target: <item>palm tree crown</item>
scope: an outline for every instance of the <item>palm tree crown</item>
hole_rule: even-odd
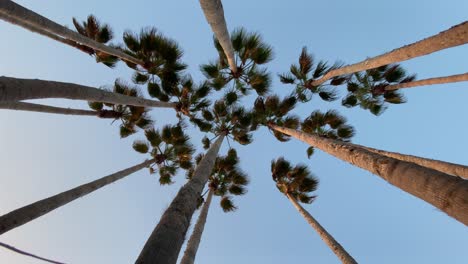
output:
[[[271,78],[267,70],[258,66],[267,63],[273,59],[273,54],[272,49],[268,44],[264,43],[260,35],[256,33],[248,33],[243,28],[232,31],[231,39],[235,54],[235,59],[237,67],[237,71],[233,72],[229,67],[226,56],[222,48],[217,39],[214,39],[214,43],[219,55],[219,59],[215,61],[201,66],[201,70],[208,79],[214,89],[218,91],[225,87],[231,82],[231,86],[226,93],[226,97],[236,98],[240,95],[246,95],[251,90],[255,90],[258,95],[264,95],[268,93],[271,82]]]
[[[272,178],[276,182],[276,186],[279,191],[286,195],[293,197],[294,199],[303,203],[312,203],[316,197],[315,195],[311,195],[311,192],[316,191],[319,182],[317,178],[311,174],[310,170],[305,165],[299,164],[293,167],[290,162],[286,160],[282,157],[281,157],[276,160],[272,160],[271,165]]]
[[[120,126],[120,136],[124,138],[137,132],[137,127],[145,129],[152,125],[153,123],[148,114],[148,109],[144,107],[97,102],[88,102],[91,109],[98,111],[100,116],[113,116],[116,120],[120,119],[122,123]],[[141,97],[140,92],[137,87],[132,87],[121,80],[117,79],[114,84],[113,88],[113,92],[124,95],[135,97]]]
[[[414,75],[407,75],[406,71],[398,64],[392,64],[352,74],[346,78],[346,81],[348,93],[342,100],[342,105],[349,108],[359,105],[363,109],[369,110],[372,114],[377,115],[381,114],[386,108],[386,103],[397,104],[405,103],[406,101],[403,95],[399,91],[395,90],[387,91],[385,87],[392,85],[414,81],[417,77]]]
[[[179,168],[186,169],[192,168],[192,156],[194,152],[194,148],[189,141],[189,137],[183,132],[184,128],[182,123],[175,125],[165,125],[160,131],[153,128],[147,129],[145,131],[146,140],[136,140],[133,144],[133,148],[138,152],[144,154],[149,153],[154,160],[154,164],[150,165],[150,173],[153,174],[159,171],[160,178],[159,179],[160,184],[173,184],[172,177],[175,176]]]
[[[109,25],[105,24],[101,24],[94,15],[89,15],[86,21],[84,21],[81,23],[75,18],[73,18],[73,23],[78,33],[82,35],[92,39],[100,43],[105,44],[112,40],[113,36],[113,32]],[[101,62],[107,66],[113,68],[119,59],[116,57],[100,51],[97,51],[87,46],[76,43],[74,46],[90,55],[95,56],[97,63]]]

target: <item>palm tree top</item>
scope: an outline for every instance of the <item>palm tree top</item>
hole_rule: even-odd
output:
[[[312,54],[308,52],[306,47],[303,47],[297,64],[292,64],[288,73],[279,74],[280,81],[285,84],[291,84],[296,85],[295,94],[300,102],[307,102],[311,100],[313,95],[317,94],[325,101],[333,101],[338,98],[338,94],[333,86],[344,84],[345,78],[343,77],[334,77],[329,83],[316,86],[312,85],[313,81],[321,77],[331,70],[341,67],[344,64],[340,62],[336,62],[332,65],[330,65],[326,62],[321,60],[316,63]]]
[[[349,108],[359,105],[363,109],[368,110],[375,115],[379,115],[384,112],[387,107],[387,103],[396,104],[406,103],[406,100],[402,93],[397,90],[387,91],[386,92],[385,87],[392,85],[414,81],[416,79],[416,75],[408,75],[405,69],[398,64],[391,64],[368,70],[362,72],[358,72],[348,76],[346,79],[348,94],[342,99],[342,105]]]
[[[271,78],[267,70],[258,66],[267,63],[273,59],[273,52],[271,47],[263,41],[262,37],[257,33],[251,33],[242,28],[233,31],[231,35],[231,40],[234,50],[237,71],[233,72],[229,67],[226,56],[221,46],[216,38],[214,38],[214,45],[218,52],[219,58],[215,61],[200,66],[201,70],[210,82],[211,86],[216,90],[220,90],[230,84],[228,92],[235,93],[240,96],[247,95],[250,90],[255,90],[258,95],[264,95],[268,93],[271,82]]]
[[[172,179],[176,174],[178,169],[180,168],[188,170],[193,167],[192,160],[192,156],[195,150],[191,143],[189,142],[190,138],[184,132],[185,126],[181,123],[174,125],[165,125],[161,130],[153,128],[146,129],[145,134],[146,140],[136,140],[133,144],[134,151],[144,154],[150,154],[154,162],[150,167],[150,173],[153,174],[158,171],[160,176],[159,181],[161,185],[174,183]]]
[[[313,192],[317,190],[319,181],[310,171],[306,165],[300,164],[292,166],[290,162],[281,157],[275,160],[272,160],[271,165],[272,178],[276,183],[278,190],[284,194],[290,196],[296,200],[305,203],[311,203],[315,200],[316,196],[311,194]]]

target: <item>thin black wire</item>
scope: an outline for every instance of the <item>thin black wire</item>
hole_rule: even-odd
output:
[[[1,246],[5,248],[20,254],[24,255],[41,260],[51,263],[58,264],[65,264],[65,263],[52,260],[40,257],[36,255],[20,250],[14,247],[4,243],[0,242],[0,246]]]

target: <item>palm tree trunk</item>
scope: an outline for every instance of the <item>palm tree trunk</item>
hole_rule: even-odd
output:
[[[50,38],[54,40],[73,47],[77,49],[90,55],[92,55],[82,49],[84,48],[83,47],[89,48],[86,46],[82,45],[75,42],[56,35],[40,28],[37,28],[33,25],[31,25],[8,15],[0,12],[0,18],[11,23],[22,27],[31,31]]]
[[[348,144],[365,149],[366,150],[377,154],[384,155],[388,157],[397,159],[402,161],[411,162],[421,166],[436,170],[445,173],[455,176],[461,177],[468,180],[468,166],[446,162],[438,160],[431,159],[410,155],[403,154],[376,149],[360,145],[348,143]]]
[[[27,223],[64,205],[74,200],[84,196],[109,184],[121,179],[154,163],[154,160],[147,160],[139,164],[88,183],[79,186],[72,189],[36,202],[15,210],[0,217],[0,235],[26,223]]]
[[[450,175],[409,162],[403,161],[371,152],[361,148],[339,141],[320,137],[316,135],[308,134],[295,130],[273,125],[269,125],[270,128],[293,137],[330,154],[338,158],[379,176],[391,184],[433,205],[466,225],[468,225],[468,181],[461,178]]]
[[[212,145],[195,170],[192,179],[185,184],[179,191],[169,206],[164,213],[159,222],[150,236],[136,261],[137,264],[159,263],[170,264],[175,264],[179,253],[185,238],[186,233],[189,227],[192,216],[196,209],[198,200],[212,170],[218,153],[225,136],[223,133],[218,138]]]
[[[98,111],[90,110],[73,109],[50,106],[31,103],[21,102],[0,102],[0,109],[15,110],[27,111],[47,113],[57,114],[72,115],[96,116],[100,113]]]
[[[31,27],[24,27],[40,34],[36,29],[40,28],[40,31],[46,31],[50,33],[64,38],[89,47],[95,50],[108,54],[113,55],[123,60],[140,65],[144,65],[143,61],[137,59],[117,49],[112,48],[95,41],[54,22],[10,0],[0,0],[0,19],[21,26],[28,23]]]
[[[235,73],[237,72],[237,67],[234,56],[234,51],[225,20],[223,6],[221,0],[199,0],[201,6],[205,16],[213,31],[216,38],[219,42],[222,47],[225,54],[227,58],[229,66],[232,72]]]
[[[386,86],[385,89],[386,91],[391,90],[395,90],[405,88],[409,88],[428,85],[441,84],[459,82],[468,81],[468,72],[466,73],[443,77],[439,77],[426,79],[403,83],[392,85]]]
[[[76,100],[82,100],[107,103],[127,105],[146,107],[154,107],[173,108],[177,105],[175,103],[150,100],[142,98],[123,95],[91,87],[76,84],[42,80],[34,79],[23,79],[0,76],[0,102],[17,101],[32,99],[53,98],[62,98]]]
[[[438,34],[408,45],[396,49],[384,54],[371,58],[369,58],[361,62],[336,69],[328,72],[323,77],[312,82],[310,85],[317,86],[334,77],[349,74],[374,68],[411,59],[417,57],[425,55],[445,49],[465,44],[468,42],[468,21],[465,21],[447,30],[443,31]]]
[[[357,262],[341,245],[341,244],[334,239],[333,236],[328,233],[325,228],[322,227],[319,222],[314,219],[293,197],[288,194],[287,193],[287,197],[298,211],[319,235],[321,238],[327,245],[344,264],[357,264]]]
[[[41,257],[31,253],[21,250],[7,244],[0,242],[0,246],[10,250],[17,253],[37,259],[47,262],[57,264],[66,264],[61,262],[60,262],[45,258]]]
[[[201,239],[205,224],[206,224],[207,217],[213,194],[213,190],[210,189],[208,193],[207,199],[204,204],[202,208],[196,224],[194,228],[191,236],[188,242],[187,241],[187,246],[180,264],[194,264],[196,255]]]

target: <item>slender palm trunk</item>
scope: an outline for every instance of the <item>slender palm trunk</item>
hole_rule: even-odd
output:
[[[147,107],[154,107],[173,108],[177,105],[175,103],[155,101],[142,98],[123,95],[91,87],[76,84],[42,80],[34,79],[23,79],[0,76],[0,102],[17,101],[32,99],[51,98],[62,98],[76,100],[82,100],[107,103],[127,105]]]
[[[357,264],[357,261],[342,247],[340,243],[335,240],[332,235],[327,232],[326,229],[321,226],[319,222],[314,219],[293,197],[288,194],[287,195],[288,198],[294,206],[305,219],[319,235],[321,238],[327,245],[344,264]]]
[[[33,25],[27,23],[21,20],[16,19],[16,18],[0,12],[0,19],[2,19],[11,23],[22,27],[31,31],[50,38],[54,40],[70,46],[75,48],[90,55],[89,53],[83,50],[84,45],[79,44],[75,42],[56,35],[40,28],[37,28]]]
[[[219,42],[227,58],[228,62],[230,68],[233,73],[237,72],[237,67],[234,56],[234,51],[225,20],[223,6],[221,0],[199,0],[201,6],[207,21],[210,25],[213,32],[216,38]]]
[[[468,166],[446,162],[438,160],[431,159],[410,155],[403,154],[376,149],[360,145],[348,143],[351,145],[362,148],[366,150],[377,154],[384,155],[388,157],[397,159],[402,161],[411,162],[421,166],[436,170],[445,173],[455,176],[461,177],[468,180]]]
[[[84,196],[109,184],[121,179],[154,163],[154,160],[147,160],[139,164],[88,183],[50,197],[36,202],[15,210],[0,217],[0,235],[13,229],[27,223],[64,205],[74,200]]]
[[[188,242],[187,241],[187,246],[180,264],[194,264],[197,251],[199,246],[206,222],[213,194],[213,190],[210,189],[208,193],[207,199],[204,204],[202,208],[196,224],[194,227],[192,234]]]
[[[385,90],[395,90],[405,88],[411,88],[421,86],[450,83],[468,81],[468,72],[463,74],[453,75],[449,76],[432,78],[421,80],[392,85],[387,86],[386,85]]]
[[[450,175],[409,162],[403,161],[368,151],[364,149],[339,141],[325,138],[295,130],[273,125],[269,125],[270,128],[293,137],[345,161],[379,176],[391,184],[433,205],[466,225],[468,225],[468,181],[461,178]]]
[[[26,24],[30,24],[26,29],[34,31],[40,34],[42,34],[35,29],[41,29],[38,31],[46,31],[50,33],[64,38],[89,47],[95,50],[108,54],[113,55],[126,61],[140,65],[144,65],[143,61],[137,59],[117,49],[109,47],[84,36],[52,21],[10,0],[0,0],[0,19],[4,20],[8,22],[22,26]]]
[[[64,263],[41,257],[31,253],[21,250],[7,244],[0,242],[0,246],[17,253],[27,256],[37,259],[47,262],[57,264],[64,264]]]
[[[311,83],[313,86],[317,86],[334,77],[349,74],[374,68],[411,59],[417,57],[425,55],[445,49],[465,44],[468,42],[468,20],[459,24],[437,34],[422,40],[396,49],[384,54],[371,58],[369,58],[361,62],[336,69],[327,73],[321,78],[316,80]]]
[[[161,218],[158,224],[148,239],[136,262],[138,264],[156,263],[175,264],[179,253],[185,238],[186,233],[189,227],[191,218],[197,207],[197,201],[205,185],[212,170],[218,153],[225,136],[223,133],[218,138],[212,145],[195,170],[192,179],[185,184],[179,191]]]

